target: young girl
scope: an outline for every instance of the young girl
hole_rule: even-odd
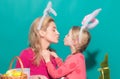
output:
[[[56,57],[56,61],[59,67],[57,69],[55,68],[50,60],[50,56],[49,55],[51,54],[47,53],[44,53],[43,56],[45,60],[48,71],[50,75],[54,78],[59,78],[64,76],[65,78],[66,79],[86,79],[86,73],[85,62],[84,55],[82,53],[86,48],[90,40],[90,35],[88,31],[87,30],[83,30],[82,37],[82,39],[80,43],[79,40],[79,35],[80,27],[74,26],[69,32],[66,36],[64,40],[64,45],[69,46],[71,49],[71,54],[69,55],[64,63],[62,63],[61,59],[56,55],[54,54],[56,53],[51,52],[53,56],[54,55]],[[44,52],[48,52],[50,51],[45,51],[44,49]]]
[[[45,60],[48,71],[50,75],[54,78],[58,78],[63,77],[62,79],[86,79],[86,72],[85,59],[83,53],[83,52],[87,47],[90,41],[90,35],[88,31],[86,31],[90,28],[92,28],[98,24],[98,20],[94,18],[99,12],[102,9],[97,9],[99,10],[95,10],[92,14],[88,15],[84,18],[82,22],[83,26],[81,28],[78,26],[74,26],[70,29],[69,33],[66,36],[64,40],[64,45],[69,46],[71,50],[71,54],[67,57],[66,61],[63,63],[59,57],[53,52],[50,52],[46,50],[43,50],[43,52],[47,52],[42,54]],[[55,59],[57,63],[58,67],[59,68],[55,68],[50,60],[50,54],[56,57],[56,59]]]
[[[44,22],[43,20],[42,26],[39,31],[38,28],[37,30],[40,21],[41,19],[42,18],[38,18],[32,23],[30,31],[29,36],[30,47],[22,51],[20,55],[20,59],[21,59],[23,64],[25,68],[30,68],[30,74],[32,79],[37,79],[43,75],[47,77],[48,79],[52,79],[48,74],[47,70],[46,65],[41,55],[43,53],[45,53],[40,51],[44,50],[48,50],[49,52],[52,51],[49,47],[51,43],[58,43],[59,35],[58,31],[57,30],[56,25],[54,21],[51,17],[45,17]],[[51,55],[50,60],[53,66],[56,66],[56,64],[55,60],[53,56],[52,57]],[[17,62],[16,67],[19,68],[20,68],[20,66],[19,62]]]

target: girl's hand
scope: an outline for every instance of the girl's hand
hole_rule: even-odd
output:
[[[59,56],[54,52],[50,52],[50,53],[53,57],[57,58]]]
[[[34,75],[30,76],[30,79],[48,79],[46,76],[42,75]]]

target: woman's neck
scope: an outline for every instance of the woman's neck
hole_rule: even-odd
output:
[[[49,42],[43,39],[41,39],[41,44],[42,50],[47,50],[50,44]]]

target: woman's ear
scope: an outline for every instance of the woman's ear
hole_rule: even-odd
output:
[[[44,32],[46,31],[40,30],[39,33],[41,37],[44,37],[46,33]]]

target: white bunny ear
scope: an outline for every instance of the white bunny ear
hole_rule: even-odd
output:
[[[57,14],[54,9],[50,8],[50,12],[56,16],[57,16]]]
[[[53,8],[52,7],[52,2],[49,1],[48,4],[43,13],[43,15],[41,19],[37,28],[39,30],[40,30],[44,19],[45,19],[46,16],[49,16],[49,13],[51,13],[55,15],[56,17],[57,15],[57,14]]]
[[[57,14],[53,8],[52,7],[52,3],[49,1],[47,6],[45,10],[44,9],[44,14],[48,13],[46,14],[51,13],[56,16],[57,16]]]
[[[92,12],[92,13],[85,16],[82,22],[83,28],[89,28],[88,24],[97,16],[102,9],[100,9],[102,8],[98,9]]]

